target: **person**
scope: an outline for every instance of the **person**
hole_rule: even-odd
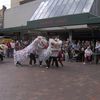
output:
[[[15,46],[14,46],[16,51],[20,50],[21,49],[21,45],[19,41],[18,40],[15,42]]]
[[[83,46],[82,48],[80,48],[79,58],[81,62],[84,62],[84,53],[85,51]]]
[[[63,67],[64,66],[62,61],[64,60],[64,52],[61,48],[61,51],[59,51],[58,56],[58,61],[61,65]]]
[[[13,57],[15,45],[15,42],[13,40],[11,43],[10,41],[11,49],[11,57]]]
[[[87,62],[91,62],[92,60],[92,55],[93,53],[90,47],[91,46],[88,46],[85,51],[84,57],[85,55],[85,60],[84,64]]]
[[[34,52],[32,53],[30,53],[29,57],[30,59],[29,64],[32,65],[32,62],[33,60],[35,65],[36,63],[36,53]]]
[[[0,58],[2,62],[3,60],[3,50],[0,46]]]
[[[34,52],[32,51],[39,53],[38,51],[40,51],[41,52],[44,48],[45,50],[46,45],[47,47],[47,42],[46,38],[42,36],[38,36],[35,40],[32,41],[29,45],[22,49],[18,50],[18,47],[17,50],[15,48],[14,53],[14,63],[15,65],[21,63],[27,59],[29,57],[30,53]],[[16,46],[15,45],[15,47],[16,47]]]
[[[3,52],[2,53],[3,57],[7,57],[7,51],[8,47],[3,43],[1,44],[0,45],[1,49],[2,47]]]
[[[100,55],[98,55],[100,52],[100,41],[97,41],[96,44],[95,48],[96,56],[96,65],[99,61]]]
[[[20,50],[21,46],[20,48],[20,42],[18,41],[16,41],[15,44],[14,52]],[[16,67],[18,65],[22,66],[21,62],[17,61],[16,63]]]
[[[8,58],[11,57],[11,53],[12,49],[11,51],[11,46],[10,42],[6,42],[8,43],[6,44],[8,48],[7,51],[7,56]]]
[[[48,60],[49,64],[48,63],[49,67],[48,65],[49,68],[52,61],[52,66],[54,63],[57,68],[59,67],[58,60],[58,56],[59,52],[61,49],[62,41],[57,38],[53,39],[55,40],[52,40],[50,44],[51,44],[51,51],[52,53],[50,57],[49,58],[49,62]]]

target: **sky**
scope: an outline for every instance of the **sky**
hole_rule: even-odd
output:
[[[10,1],[12,0],[0,0],[0,10],[2,7],[2,5],[4,5],[8,8],[10,8]]]

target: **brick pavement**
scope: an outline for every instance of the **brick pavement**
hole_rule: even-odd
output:
[[[0,62],[0,100],[100,100],[100,65],[94,65],[96,64],[88,65],[84,65],[81,63],[74,63],[76,62],[70,63],[64,63],[64,67],[56,68],[53,67],[49,69],[43,68],[45,67],[33,66],[29,66],[26,64],[25,66],[21,67],[15,67],[12,59],[5,59],[4,63]]]

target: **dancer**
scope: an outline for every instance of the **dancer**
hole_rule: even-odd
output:
[[[21,50],[17,50],[19,51],[14,50],[14,61],[15,65],[18,65],[16,64],[21,65],[22,61],[25,61],[28,57],[33,51],[36,51],[44,49],[47,45],[47,40],[44,38],[46,37],[38,36],[32,43],[23,49]]]
[[[58,39],[51,39],[50,37],[49,41],[49,45],[47,49],[43,49],[43,50],[39,56],[40,66],[42,63],[42,61],[45,61],[47,65],[47,67],[45,68],[49,68],[52,60],[54,60],[55,63],[58,68],[58,63],[57,59],[58,53],[61,49],[62,41]],[[53,56],[53,53],[54,55],[56,50],[56,56]]]

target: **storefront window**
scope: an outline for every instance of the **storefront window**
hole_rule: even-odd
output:
[[[87,0],[87,1],[82,12],[89,12],[91,8],[94,1],[95,0]]]
[[[80,0],[79,6],[78,4],[76,11],[75,9],[75,14],[82,12],[83,9],[87,1],[88,0]]]

